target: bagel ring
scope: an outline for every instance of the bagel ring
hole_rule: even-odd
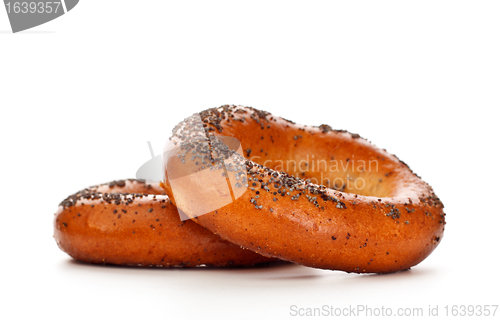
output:
[[[163,157],[166,179],[161,185],[177,207],[195,222],[231,242],[265,256],[277,258],[310,267],[360,273],[387,273],[407,269],[421,262],[437,247],[443,236],[445,221],[444,206],[428,184],[410,170],[406,164],[384,150],[378,148],[358,135],[324,125],[317,127],[298,125],[292,122],[252,108],[227,105],[198,113],[186,119],[174,128]],[[224,143],[225,137],[235,138],[241,143],[240,152]],[[232,196],[222,187],[221,177],[227,180]]]
[[[70,196],[61,203],[55,216],[54,225],[54,237],[60,249],[75,259],[89,263],[134,266],[165,267],[192,267],[203,266],[220,267],[247,266],[275,260],[267,258],[223,240],[218,236],[191,221],[180,221],[177,211],[163,191],[157,184],[147,184],[142,181],[129,179],[116,181],[85,189]]]

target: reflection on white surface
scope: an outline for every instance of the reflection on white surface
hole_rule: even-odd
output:
[[[435,279],[439,272],[430,268],[418,267],[412,270],[383,275],[371,274],[366,275],[350,274],[343,272],[314,269],[288,263],[280,263],[250,268],[226,268],[162,269],[91,265],[67,259],[58,264],[58,275],[75,289],[93,290],[95,295],[87,297],[91,304],[117,304],[128,306],[135,312],[156,315],[163,313],[181,316],[186,312],[194,318],[220,314],[247,319],[257,318],[264,313],[275,318],[289,318],[291,305],[306,307],[320,307],[324,305],[348,306],[352,304],[389,305],[399,306],[408,305],[412,298],[416,304],[423,304],[414,298],[422,299],[423,286],[431,279]],[[427,297],[433,297],[434,293],[429,292]],[[139,307],[140,303],[147,307],[143,309]]]

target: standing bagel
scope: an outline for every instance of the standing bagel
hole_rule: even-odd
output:
[[[147,184],[138,180],[121,180],[88,188],[70,196],[61,203],[55,216],[54,236],[59,247],[75,259],[90,263],[135,266],[169,267],[178,266],[186,267],[207,266],[219,267],[252,265],[273,260],[241,248],[220,238],[220,237],[191,221],[180,221],[178,212],[158,184]]]
[[[421,262],[436,248],[443,236],[445,221],[442,204],[431,188],[396,157],[376,147],[356,134],[331,129],[327,124],[319,127],[302,126],[259,110],[236,106],[225,106],[207,110],[186,119],[176,127],[164,155],[167,180],[162,185],[176,206],[197,223],[231,242],[269,257],[273,257],[312,267],[360,273],[386,273],[407,269]],[[224,143],[226,137],[237,138],[241,144],[240,152]],[[224,178],[230,186],[230,195],[224,188]]]

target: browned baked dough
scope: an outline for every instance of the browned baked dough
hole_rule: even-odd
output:
[[[180,266],[185,267],[206,266],[223,267],[252,265],[272,260],[223,240],[218,236],[189,220],[181,222],[177,210],[157,184],[149,184],[136,180],[120,180],[82,190],[64,200],[60,205],[55,217],[54,236],[59,247],[75,259],[90,263],[135,266],[167,267]]]
[[[436,248],[443,236],[445,221],[442,204],[431,188],[394,155],[376,147],[358,135],[324,125],[317,127],[298,125],[292,122],[252,108],[232,106],[225,106],[207,110],[186,119],[174,129],[170,144],[181,150],[176,153],[168,149],[163,157],[165,165],[180,172],[176,177],[211,167],[209,172],[197,180],[196,191],[192,182],[176,185],[174,204],[198,223],[229,241],[269,257],[274,257],[312,267],[360,273],[384,273],[407,269],[421,262]],[[214,202],[213,193],[203,191],[212,188],[221,175],[229,179],[236,193],[244,194],[232,203],[203,215],[195,216],[204,209],[201,205],[192,209],[193,203],[207,204]],[[222,136],[234,137],[240,140],[246,159],[230,149],[218,137]],[[163,186],[169,196],[173,195],[169,179],[174,179],[167,174],[167,180]],[[220,161],[229,161],[234,165],[227,175]],[[331,167],[336,162],[342,168],[335,170]]]

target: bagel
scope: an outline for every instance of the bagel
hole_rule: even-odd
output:
[[[74,194],[62,201],[55,216],[54,225],[54,237],[60,249],[75,259],[89,263],[134,266],[167,267],[194,267],[201,266],[224,267],[253,265],[273,260],[241,248],[222,239],[218,236],[191,221],[180,221],[177,210],[157,184],[148,184],[138,180],[121,180],[88,188]]]
[[[437,247],[443,236],[445,221],[444,206],[430,186],[394,155],[376,147],[358,135],[342,130],[333,130],[328,124],[317,127],[299,125],[266,112],[247,107],[226,105],[219,108],[209,109],[189,117],[175,127],[164,151],[165,180],[161,185],[177,207],[195,222],[233,243],[268,257],[273,257],[311,267],[358,273],[388,273],[407,269],[420,263]],[[238,139],[241,145],[236,148],[223,143],[227,137]]]

